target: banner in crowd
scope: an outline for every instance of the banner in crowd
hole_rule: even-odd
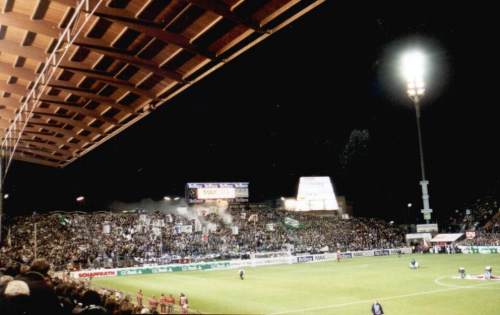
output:
[[[297,220],[293,219],[289,217],[285,217],[284,222],[285,225],[289,227],[295,228],[299,228],[300,224],[301,223]]]
[[[140,214],[139,217],[139,223],[143,224],[144,225],[149,225],[151,220],[148,216],[147,214]]]
[[[161,228],[159,227],[153,227],[152,230],[153,235],[156,236],[161,236]]]
[[[474,231],[466,231],[466,238],[469,239],[474,239],[476,236],[476,232]]]
[[[237,235],[239,234],[239,230],[238,226],[233,226],[231,227],[232,233],[232,235]]]
[[[248,218],[248,222],[258,222],[258,215],[256,214],[251,214]]]
[[[196,220],[195,218],[194,223],[195,232],[202,232],[202,226],[201,222],[197,219]]]
[[[165,223],[164,219],[157,219],[153,221],[153,226],[156,227],[165,227]]]
[[[180,234],[184,233],[191,234],[192,232],[192,225],[190,225],[176,224],[174,227],[174,233],[176,234]]]
[[[58,216],[59,222],[62,225],[66,225],[72,222],[70,220],[66,218],[62,215],[59,214]]]
[[[104,223],[102,227],[102,233],[105,234],[110,234],[110,232],[111,228],[109,223]]]

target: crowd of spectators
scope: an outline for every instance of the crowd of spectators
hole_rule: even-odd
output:
[[[79,314],[84,315],[108,315],[151,314],[158,314],[158,310],[153,310],[143,305],[134,304],[132,297],[117,291],[108,289],[92,289],[87,281],[79,281],[57,276],[52,272],[49,263],[43,259],[35,259],[30,266],[13,262],[0,267],[0,315],[29,315],[40,314],[63,315]]]
[[[449,225],[455,227],[456,232],[462,232],[486,229],[490,231],[494,229],[500,230],[500,204],[493,196],[485,196],[487,197],[479,198],[470,204],[463,210],[455,210],[455,212],[449,219]]]
[[[291,250],[297,252],[306,252],[362,250],[377,248],[392,248],[404,245],[404,230],[382,220],[361,218],[342,219],[337,216],[321,217],[289,212],[273,209],[238,209],[200,214],[191,212],[180,214],[152,211],[147,213],[127,212],[62,213],[40,214],[13,218],[9,225],[9,230],[0,251],[0,261],[13,261],[28,264],[37,256],[46,258],[56,270],[75,270],[88,268],[127,267],[150,263],[168,263],[174,261],[187,259],[191,261],[221,258],[234,258],[254,252]],[[296,220],[302,225],[296,229],[283,224],[286,217]],[[179,226],[191,228],[187,230],[178,230]]]
[[[464,240],[460,242],[460,245],[473,246],[500,246],[500,233],[499,233],[477,232],[476,233],[473,238],[469,238]]]

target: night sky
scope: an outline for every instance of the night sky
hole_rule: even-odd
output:
[[[187,181],[250,181],[251,200],[256,201],[295,195],[299,176],[331,176],[337,192],[353,203],[355,215],[378,216],[403,222],[406,217],[408,202],[414,203],[414,214],[421,208],[417,138],[414,111],[395,70],[398,54],[405,46],[418,44],[425,49],[434,66],[423,103],[422,122],[426,169],[430,184],[431,207],[441,219],[456,209],[462,209],[476,198],[499,191],[499,126],[496,111],[498,104],[498,51],[495,47],[498,36],[498,23],[487,14],[494,9],[452,2],[420,1],[410,8],[410,3],[401,1],[396,3],[382,2],[328,1],[317,9],[266,40],[183,93],[134,126],[62,170],[15,162],[9,173],[5,189],[10,196],[6,203],[8,214],[48,210],[88,209],[103,210],[114,200],[133,202],[145,198],[159,199],[165,195],[182,195]],[[350,148],[348,155],[342,154],[353,130],[365,130],[369,135]],[[77,206],[75,200],[78,195],[86,195],[86,204]]]

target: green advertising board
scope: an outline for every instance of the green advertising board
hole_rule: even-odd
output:
[[[193,271],[199,270],[222,269],[226,269],[230,267],[230,262],[226,261],[221,262],[203,263],[199,263],[176,265],[170,265],[150,267],[137,268],[117,270],[117,276],[140,275],[145,274],[166,273],[170,272]]]

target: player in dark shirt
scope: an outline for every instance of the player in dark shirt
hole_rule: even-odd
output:
[[[458,271],[462,280],[463,279],[465,278],[465,271],[464,267],[460,267],[458,270]]]
[[[245,272],[242,268],[239,272],[240,279],[243,280],[244,280],[244,278]]]

